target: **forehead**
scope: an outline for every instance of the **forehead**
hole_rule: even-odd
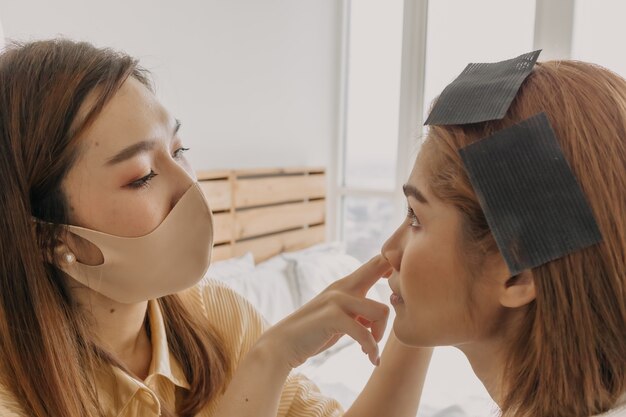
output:
[[[144,84],[130,76],[106,104],[86,131],[82,133],[80,139],[85,157],[90,157],[92,152],[96,150],[100,153],[111,154],[135,142],[142,140],[161,137],[170,124],[170,118],[168,112],[160,103],[152,92]],[[84,104],[80,111],[87,111],[92,105],[94,97],[89,97]]]
[[[427,177],[427,170],[423,167],[425,167],[425,161],[424,152],[420,151],[413,166],[412,170],[407,183],[414,186],[419,189],[422,194],[430,201],[434,198],[430,190],[429,184],[429,180]]]

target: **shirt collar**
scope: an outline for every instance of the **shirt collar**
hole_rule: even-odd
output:
[[[169,379],[176,386],[186,389],[190,389],[190,386],[185,376],[181,366],[169,349],[162,312],[156,299],[148,301],[148,314],[151,332],[152,354],[152,359],[148,376],[145,381],[147,385],[152,385],[150,384],[157,374]]]
[[[157,379],[160,375],[177,387],[190,390],[190,386],[179,363],[169,350],[162,312],[156,300],[149,300],[147,313],[150,325],[152,349],[152,358],[148,376],[143,382],[132,377],[116,366],[111,367],[109,371],[104,372],[98,375],[98,391],[100,400],[107,416],[121,416],[132,401],[140,401],[152,410],[155,415],[160,415],[161,409],[158,399],[154,392],[159,385]]]

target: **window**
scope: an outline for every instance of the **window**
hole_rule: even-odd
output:
[[[339,235],[346,241],[348,253],[364,261],[379,252],[382,244],[398,225],[404,212],[397,197],[407,164],[412,167],[414,156],[398,153],[401,109],[401,84],[404,1],[347,0],[347,62],[344,75],[345,101],[341,142],[342,156],[339,160]],[[535,0],[514,1],[490,0],[437,0],[428,2],[427,15],[421,20],[427,22],[424,38],[425,58],[419,65],[423,80],[422,99],[424,116],[428,113],[431,102],[464,68],[468,62],[492,62],[516,56],[533,50],[535,11]],[[468,416],[490,415],[495,407],[484,387],[474,374],[465,356],[455,348],[447,347],[436,349],[424,389],[420,414],[438,411],[460,404]],[[422,126],[415,126],[417,137]],[[411,158],[403,162],[397,158]]]
[[[498,0],[474,0],[470,2],[461,0],[438,0],[428,2],[428,18],[424,105],[425,116],[429,112],[430,104],[443,89],[458,76],[469,62],[494,62],[514,57],[533,50],[535,2],[528,0],[514,2]]]
[[[347,252],[363,261],[380,252],[382,244],[398,225],[394,221],[394,207],[392,199],[388,197],[364,196],[355,196],[348,193],[343,199],[343,209],[344,229]]]
[[[363,261],[378,253],[384,241],[395,229],[394,203],[393,199],[396,188],[396,164],[400,78],[403,0],[360,0],[349,2],[348,48],[344,148],[340,184],[340,200],[341,236],[345,237],[348,252]]]
[[[526,0],[517,2],[497,0],[477,0],[470,2],[459,0],[438,0],[428,2],[425,71],[424,106],[424,119],[427,115],[432,102],[450,82],[456,78],[469,62],[494,62],[514,57],[533,50],[535,2]],[[464,411],[470,415],[489,415],[494,407],[488,394],[482,384],[474,374],[464,354],[452,347],[437,348],[432,360],[423,395],[424,403],[439,410],[449,407],[453,404],[462,404]]]
[[[346,66],[344,128],[339,184],[339,236],[346,240],[348,252],[363,261],[379,252],[381,246],[401,220],[400,214],[404,211],[397,198],[403,173],[397,173],[401,166],[397,161],[400,94],[400,81],[402,58],[403,1],[358,0],[347,2],[347,62]],[[503,2],[499,0],[478,0],[470,2],[459,0],[439,0],[428,3],[425,70],[424,111],[426,115],[432,101],[463,69],[469,61],[487,62],[505,59],[530,51],[533,45],[535,2],[531,0],[516,2]],[[393,221],[383,217],[382,213],[391,213]]]

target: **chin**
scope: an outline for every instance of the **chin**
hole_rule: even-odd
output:
[[[393,326],[394,333],[398,340],[403,344],[412,347],[431,347],[440,346],[435,341],[432,335],[428,334],[428,332],[419,332],[412,326],[406,325],[409,323],[403,323],[396,318],[394,321]]]
[[[396,317],[393,323],[393,331],[400,343],[407,346],[419,348],[428,348],[440,346],[450,346],[455,339],[451,333],[443,334],[433,332],[433,328],[430,326],[417,326],[415,322],[411,323],[407,322],[403,322]]]

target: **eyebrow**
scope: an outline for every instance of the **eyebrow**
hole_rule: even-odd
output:
[[[133,144],[125,148],[109,159],[107,160],[106,165],[111,166],[120,163],[133,157],[138,154],[152,150],[156,146],[156,141],[150,140],[145,140]],[[181,121],[175,118],[175,125],[173,129],[172,137],[174,137],[178,132],[181,126]]]
[[[427,199],[425,197],[422,192],[421,192],[414,186],[410,184],[404,184],[402,188],[403,188],[404,195],[408,198],[410,196],[414,197],[415,199],[424,204],[429,204]]]

